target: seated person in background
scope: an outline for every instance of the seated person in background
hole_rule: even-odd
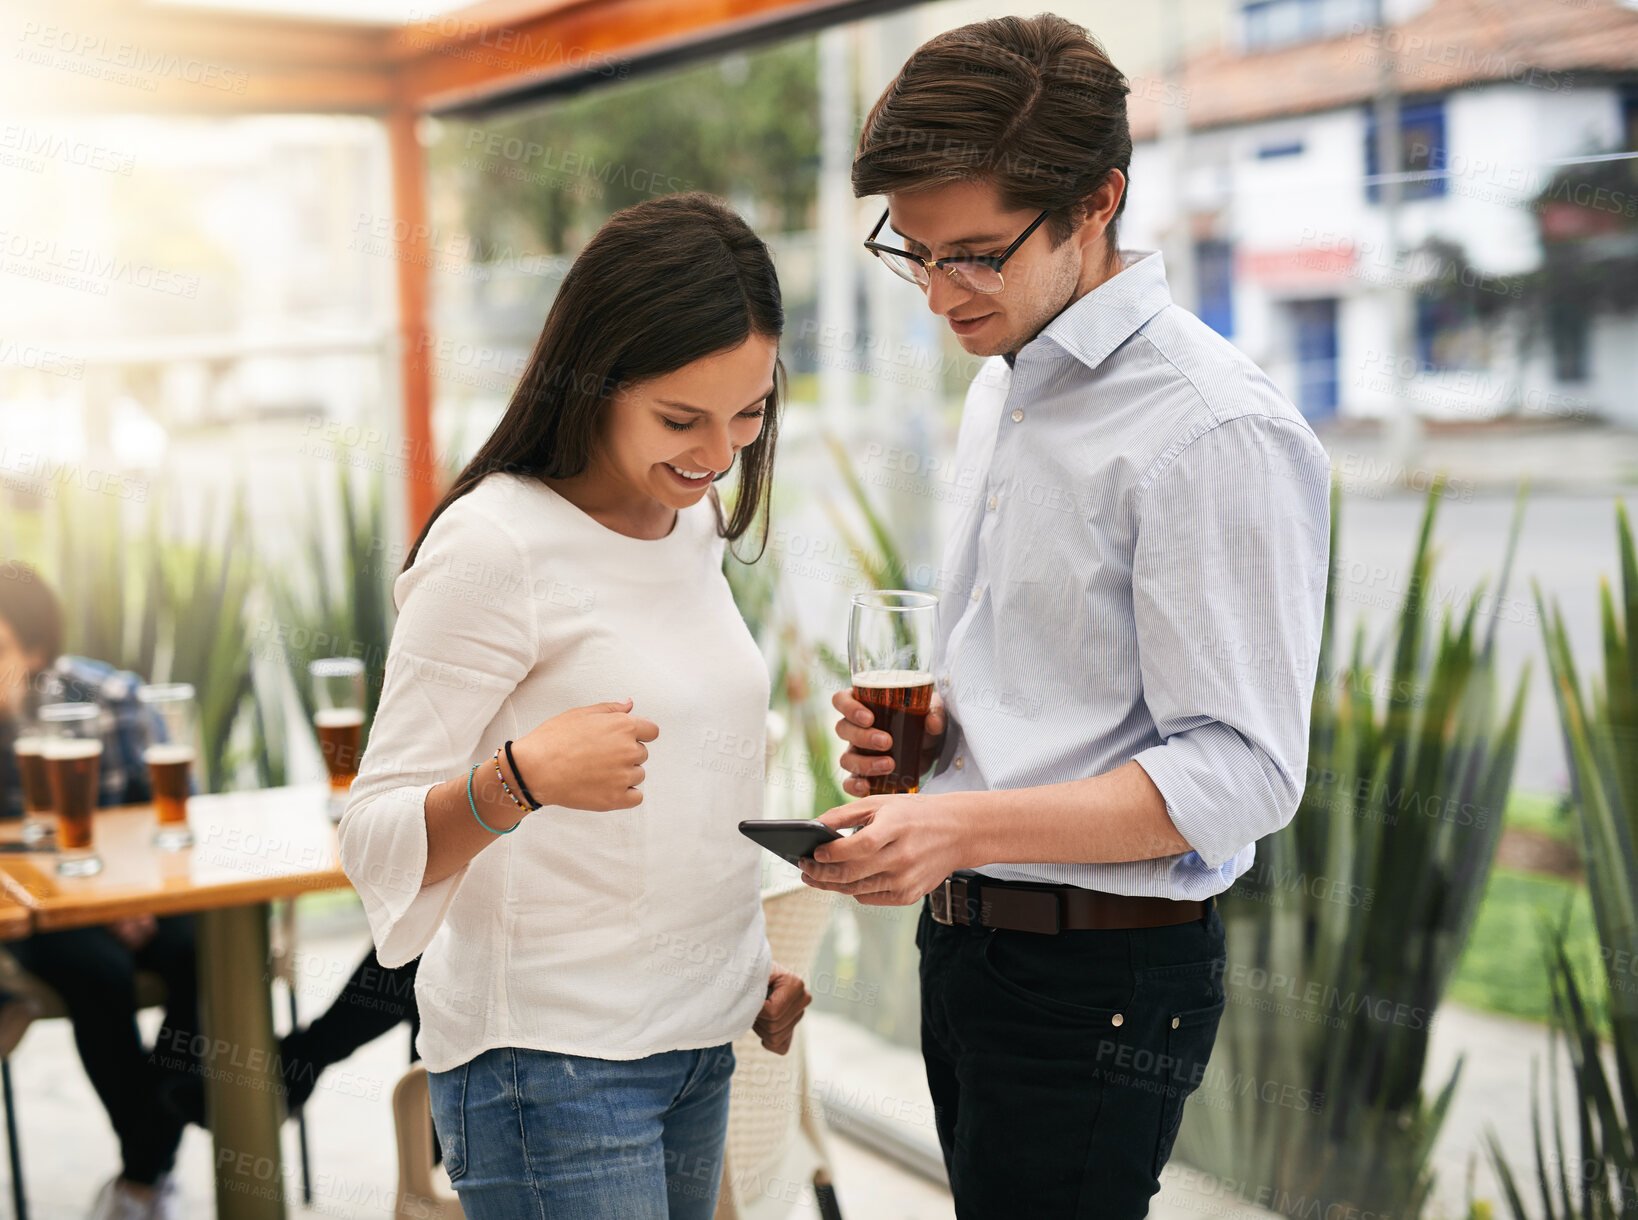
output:
[[[99,927],[40,933],[7,947],[22,967],[54,990],[67,1007],[82,1064],[110,1119],[120,1143],[122,1170],[99,1194],[93,1215],[110,1219],[176,1215],[175,1191],[170,1175],[184,1123],[159,1103],[159,1078],[167,1068],[189,1065],[155,1062],[143,1045],[135,1019],[135,971],[153,970],[164,980],[168,1004],[158,1044],[188,1048],[197,1027],[193,926],[188,917],[142,917]],[[21,806],[12,745],[24,703],[51,671],[61,678],[65,698],[98,702],[113,711],[113,727],[104,743],[100,803],[106,805],[149,800],[138,725],[134,723],[136,677],[98,662],[60,656],[63,625],[57,598],[35,571],[13,564],[10,579],[0,581],[0,747],[0,788],[7,816],[21,816]]]
[[[82,1063],[119,1139],[122,1169],[98,1194],[92,1215],[97,1220],[168,1220],[181,1214],[172,1170],[185,1123],[204,1121],[203,1083],[194,1052],[198,1028],[195,943],[192,917],[134,918],[106,926],[40,933],[6,946],[21,967],[58,993],[67,1009]],[[151,798],[141,752],[144,741],[143,710],[134,695],[141,679],[97,660],[62,655],[63,620],[57,598],[38,573],[23,564],[7,564],[0,586],[0,817],[21,817],[21,795],[13,748],[20,716],[31,695],[56,679],[64,699],[102,703],[112,714],[102,765],[101,805],[144,803]],[[280,1042],[288,1109],[297,1110],[310,1095],[324,1069],[404,1020],[417,1021],[413,998],[414,962],[392,971],[379,965],[372,949],[326,1014]],[[154,971],[164,980],[168,1004],[153,1052],[144,1047],[136,1021],[135,972]]]

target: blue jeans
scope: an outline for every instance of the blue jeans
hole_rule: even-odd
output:
[[[490,1049],[451,1071],[429,1074],[431,1105],[446,1167],[468,1220],[711,1220],[721,1179],[734,1055],[730,1044],[705,1049],[666,1052],[631,1061],[615,1061],[515,1048]]]

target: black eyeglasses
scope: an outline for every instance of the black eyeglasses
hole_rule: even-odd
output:
[[[989,294],[1000,292],[1005,287],[1000,268],[1047,218],[1050,212],[1044,210],[1003,253],[996,256],[970,255],[946,257],[930,261],[908,251],[881,244],[874,240],[888,220],[889,210],[884,210],[882,216],[863,244],[898,276],[926,289],[930,282],[930,267],[945,271],[959,284],[973,291]]]

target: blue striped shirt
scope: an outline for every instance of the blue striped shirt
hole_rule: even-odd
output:
[[[1329,460],[1305,420],[1251,360],[1170,299],[1160,254],[1123,252],[1125,269],[1065,309],[1015,356],[985,361],[966,399],[955,462],[964,487],[974,488],[944,552],[935,672],[952,727],[926,791],[1004,790],[1096,777],[1135,758],[1163,794],[1171,821],[1193,851],[1161,859],[1107,864],[989,864],[981,871],[996,877],[1066,883],[1115,893],[1197,899],[1223,891],[1252,864],[1255,841],[1289,822],[1304,787],[1309,719],[1328,566]]]

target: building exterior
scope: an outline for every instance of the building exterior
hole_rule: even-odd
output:
[[[1163,247],[1197,313],[1265,367],[1310,418],[1387,416],[1406,407],[1430,419],[1479,420],[1508,415],[1595,416],[1638,426],[1638,318],[1615,283],[1638,272],[1638,10],[1617,0],[1387,0],[1380,21],[1373,0],[1243,0],[1235,33],[1223,47],[1184,60],[1166,90],[1135,90],[1131,102],[1135,146],[1123,245]],[[1398,113],[1398,165],[1383,174],[1380,124]]]

